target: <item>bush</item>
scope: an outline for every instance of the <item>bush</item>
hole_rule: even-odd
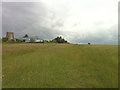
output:
[[[15,42],[13,38],[12,40],[5,41],[8,43],[11,43]]]
[[[44,40],[43,43],[48,43],[48,41]]]
[[[90,45],[90,43],[87,44]]]
[[[52,40],[48,42],[52,43],[57,43],[57,41],[55,40]]]
[[[16,39],[16,42],[23,42],[19,39]]]
[[[2,42],[7,42],[8,40],[8,38],[7,37],[3,37],[2,40]]]

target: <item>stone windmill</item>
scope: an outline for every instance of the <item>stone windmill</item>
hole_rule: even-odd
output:
[[[6,36],[8,39],[9,40],[14,40],[14,33],[12,32],[8,32],[7,31]]]

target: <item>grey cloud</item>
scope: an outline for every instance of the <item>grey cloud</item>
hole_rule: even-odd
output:
[[[96,27],[95,33],[92,33],[91,27],[89,31],[90,32],[86,32],[82,33],[80,32],[85,30],[81,30],[78,32],[63,30],[61,32],[61,28],[64,29],[65,18],[67,17],[67,13],[64,17],[64,14],[66,11],[59,11],[55,12],[47,7],[44,3],[40,2],[35,3],[21,2],[4,2],[3,5],[2,15],[3,23],[2,21],[3,33],[2,31],[3,36],[4,36],[6,32],[10,31],[15,33],[15,37],[18,38],[22,37],[25,34],[27,34],[31,36],[38,36],[42,39],[52,39],[59,35],[61,35],[67,40],[70,42],[75,43],[89,43],[87,42],[96,43],[116,44],[118,36],[117,35],[117,25],[113,25],[112,27],[107,29],[103,28],[99,28],[104,24],[101,22],[96,22],[94,23]],[[74,22],[72,27],[82,26],[82,20],[81,22]],[[62,12],[65,12],[63,13],[61,13]],[[58,15],[59,14],[61,15]]]
[[[98,32],[94,33],[90,32],[89,33],[85,33],[80,35],[81,34],[76,34],[76,35],[73,39],[74,42],[72,43],[77,43],[75,42],[80,43],[86,43],[90,42],[94,44],[117,44],[118,42],[118,32],[117,25],[113,25],[112,27],[108,29],[103,29],[105,28],[96,30]]]
[[[41,38],[50,39],[56,36],[58,32],[46,26],[45,24],[47,24],[46,19],[50,19],[47,16],[46,11],[46,7],[45,9],[44,4],[40,3],[23,3],[19,2],[15,3],[14,1],[14,3],[8,2],[10,3],[6,2],[6,4],[4,1],[3,6],[3,14],[2,16],[3,20],[2,24],[3,28],[3,34],[4,36],[7,31],[11,31],[14,32],[17,38],[27,33],[30,35],[37,35]],[[55,24],[59,26],[63,24],[60,23],[57,23]],[[43,27],[42,25],[43,21],[44,23],[45,22]]]

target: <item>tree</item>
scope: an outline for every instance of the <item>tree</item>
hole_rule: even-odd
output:
[[[26,33],[24,37],[23,35],[23,38],[28,38],[29,37]]]
[[[49,43],[57,43],[57,41],[56,40],[53,40],[49,41]]]
[[[87,44],[90,45],[90,43]]]
[[[30,39],[30,42],[35,42],[35,40],[32,36]]]
[[[67,43],[66,39],[65,41],[61,36],[54,39],[54,41],[55,39],[57,43]]]
[[[39,37],[37,36],[32,37],[35,39],[39,39]]]

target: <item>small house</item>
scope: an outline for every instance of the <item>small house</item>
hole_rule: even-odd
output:
[[[29,38],[22,38],[21,41],[24,42],[30,42],[32,40]]]

